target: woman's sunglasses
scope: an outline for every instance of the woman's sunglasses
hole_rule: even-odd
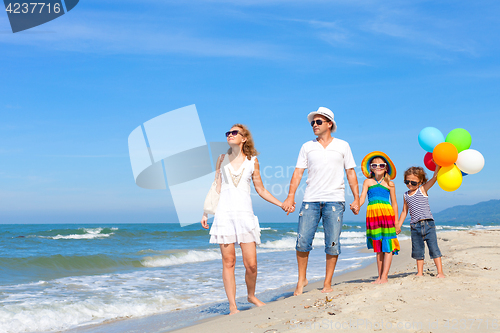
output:
[[[413,186],[417,186],[419,182],[407,180],[404,180],[404,183],[407,185],[411,184]]]
[[[376,169],[377,167],[383,169],[385,169],[387,165],[386,163],[371,163],[370,166],[372,169]]]
[[[238,130],[232,130],[234,131],[229,131],[225,133],[226,137],[229,137],[229,135],[235,136],[239,134],[243,136]]]
[[[311,126],[314,126],[314,124],[321,125],[322,125],[324,121],[326,123],[330,121],[326,121],[319,119],[318,119],[316,120],[311,121]]]

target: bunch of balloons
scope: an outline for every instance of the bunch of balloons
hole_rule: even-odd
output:
[[[484,166],[485,161],[483,155],[478,151],[473,149],[469,149],[471,145],[471,135],[467,130],[460,128],[455,129],[448,133],[446,137],[436,128],[432,127],[427,127],[420,131],[418,138],[419,143],[422,148],[427,151],[424,157],[424,164],[430,171],[435,171],[436,164],[442,168],[438,171],[437,179],[439,186],[446,191],[454,191],[459,188],[465,175],[478,173]]]

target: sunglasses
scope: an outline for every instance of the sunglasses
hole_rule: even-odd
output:
[[[243,136],[238,130],[232,130],[234,131],[229,131],[225,133],[226,137],[229,137],[229,135],[235,136],[239,134]]]
[[[404,180],[404,183],[407,185],[411,184],[413,186],[417,186],[419,182],[407,180]]]
[[[376,169],[377,167],[382,169],[386,168],[387,164],[385,163],[371,163],[370,166],[372,169]]]
[[[324,121],[326,123],[330,121],[326,121],[319,119],[318,119],[316,120],[311,121],[311,126],[314,126],[314,124],[321,125],[322,125]]]

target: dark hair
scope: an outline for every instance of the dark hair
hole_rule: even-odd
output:
[[[417,177],[422,184],[425,184],[428,180],[425,172],[423,168],[421,167],[416,167],[414,166],[407,169],[404,174],[404,178],[406,181],[406,177],[409,175],[413,175]]]

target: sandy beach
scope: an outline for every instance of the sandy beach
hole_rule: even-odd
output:
[[[380,285],[370,284],[376,277],[375,262],[362,269],[335,276],[333,280],[333,292],[321,294],[322,282],[308,284],[303,295],[283,297],[260,308],[251,308],[234,315],[216,316],[187,327],[170,332],[180,333],[215,332],[221,333],[248,332],[258,333],[291,332],[360,331],[364,332],[397,331],[425,333],[432,332],[455,332],[459,331],[500,332],[500,279],[498,275],[500,256],[500,230],[481,230],[477,231],[458,231],[438,233],[438,243],[443,254],[443,268],[447,278],[439,279],[435,277],[437,272],[433,261],[426,256],[423,277],[416,277],[416,263],[411,257],[411,240],[402,241],[400,255],[394,256],[388,283]],[[78,333],[117,332],[165,332],[170,330],[167,316],[157,315],[150,317],[121,320],[106,324],[71,330]]]
[[[443,265],[446,279],[436,279],[436,269],[432,260],[426,258],[423,277],[417,277],[415,261],[411,257],[411,240],[401,242],[402,249],[399,255],[394,257],[389,282],[380,286],[369,283],[375,279],[376,269],[374,264],[362,269],[334,277],[334,291],[328,294],[321,294],[322,282],[309,285],[303,295],[279,300],[260,308],[255,308],[230,316],[217,317],[199,324],[173,331],[177,333],[212,332],[251,332],[258,333],[287,332],[357,330],[367,332],[394,331],[417,332],[450,332],[465,331],[488,332],[500,331],[500,279],[498,275],[500,256],[500,230],[454,232],[438,233],[438,243],[443,254]]]

